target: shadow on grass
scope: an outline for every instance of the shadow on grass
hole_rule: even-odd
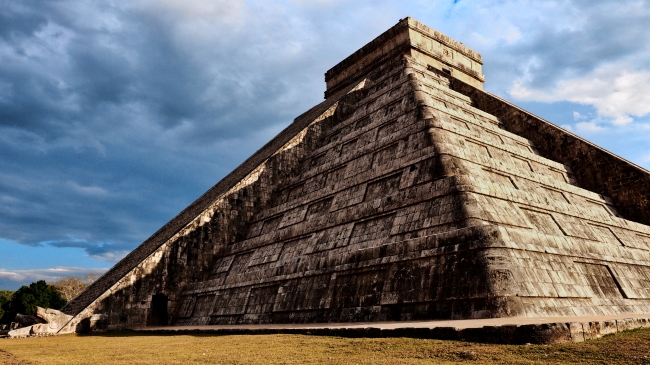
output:
[[[454,342],[499,345],[497,343],[469,341],[461,339],[432,338],[413,336],[364,336],[357,333],[339,334],[328,334],[315,332],[295,331],[257,331],[237,330],[233,331],[215,330],[160,330],[142,331],[127,329],[120,330],[111,330],[106,332],[89,334],[77,334],[77,336],[86,337],[140,337],[163,336],[181,336],[204,337],[247,336],[282,335],[294,335],[312,337],[327,337],[344,338],[375,339],[406,338],[425,340],[436,340],[448,342]],[[605,335],[601,337],[574,344],[589,344],[614,338],[641,337],[650,338],[650,328],[637,328],[615,333]],[[526,346],[531,344],[502,344],[502,345]],[[553,344],[538,344],[536,345],[547,346]],[[556,344],[555,345],[570,344],[570,342]]]
[[[163,336],[183,336],[206,337],[217,337],[239,335],[235,333],[223,333],[204,331],[180,331],[176,332],[170,331],[140,331],[125,329],[121,330],[113,330],[101,333],[85,334],[77,334],[77,336],[84,337],[140,337]]]

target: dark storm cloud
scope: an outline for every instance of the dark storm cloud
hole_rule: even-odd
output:
[[[323,21],[323,12],[341,12],[342,7],[323,7],[321,13],[308,5],[301,9],[305,21],[265,3],[250,4],[239,1],[204,2],[138,1],[127,4],[74,1],[1,2],[0,15],[0,239],[36,246],[83,248],[88,256],[112,260],[128,252],[273,136],[292,119],[321,100],[324,86],[322,73],[343,57],[333,52],[325,55],[323,50],[341,47],[340,36],[350,31],[341,24]],[[351,52],[396,21],[394,16],[384,15],[388,23],[347,37],[346,52]],[[359,7],[360,16],[375,11],[368,5]]]
[[[33,2],[27,1],[16,3],[4,0],[0,2],[0,5],[3,10],[0,14],[0,37],[7,39],[20,34],[25,35],[31,35],[45,23],[47,22],[47,18],[33,8],[37,4]]]

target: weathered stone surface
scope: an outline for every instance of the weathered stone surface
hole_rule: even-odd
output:
[[[32,331],[35,333],[71,333],[71,330],[67,330],[61,331],[61,330],[73,317],[62,312],[51,308],[46,309],[41,307],[37,307],[36,315],[46,323],[42,324],[34,325]]]
[[[50,328],[55,329],[59,329],[63,327],[66,323],[72,319],[72,316],[66,314],[58,310],[52,309],[50,308],[46,309],[41,307],[37,307],[36,315],[42,319],[47,323]]]
[[[351,55],[329,70],[325,75],[327,87],[325,94],[326,99],[332,95],[382,66],[386,61],[400,54],[406,54],[433,69],[446,73],[464,82],[482,90],[484,79],[482,72],[482,59],[481,55],[458,42],[412,18],[404,18],[396,25]]]
[[[95,314],[90,317],[85,318],[76,325],[75,332],[85,334],[106,332],[108,328],[108,321],[109,317],[104,314]]]
[[[582,323],[576,322],[572,322],[567,324],[570,334],[570,341],[573,342],[583,342],[585,341],[584,332],[583,328]]]
[[[108,329],[159,325],[371,321],[596,315],[624,313],[650,313],[650,231],[647,205],[650,173],[481,90],[481,56],[408,17],[326,73],[327,100],[296,119],[294,123],[114,267],[67,306],[63,312],[75,316],[66,329],[86,326],[81,321],[95,314],[106,314]],[[562,324],[482,330],[496,337],[529,336],[530,342],[581,341],[578,325]],[[615,322],[582,326],[582,339],[601,336],[619,325]]]
[[[38,324],[31,326],[31,332],[29,332],[33,335],[34,334],[53,333],[57,333],[59,329],[54,330],[46,323],[40,323],[42,324]]]
[[[616,320],[616,326],[617,332],[620,332],[636,328],[643,327],[639,325],[635,319],[619,319],[621,320]]]
[[[26,326],[28,327],[23,327],[15,329],[12,330],[8,332],[8,336],[11,338],[15,338],[26,337],[30,336],[32,333],[32,326]]]
[[[8,331],[8,337],[18,337],[37,336],[68,333],[75,332],[69,328],[63,329],[63,327],[74,317],[57,310],[51,309],[47,309],[40,307],[36,307],[36,316],[25,315],[21,314],[16,314],[16,322],[12,322],[11,327],[11,331]]]
[[[26,327],[37,324],[45,323],[47,322],[43,319],[36,316],[26,315],[18,313],[15,318],[15,322],[18,323],[18,327]]]

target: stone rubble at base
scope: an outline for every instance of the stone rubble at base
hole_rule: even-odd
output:
[[[40,307],[36,307],[36,316],[24,315],[20,313],[16,315],[16,319],[7,330],[0,331],[0,336],[5,336],[11,338],[36,337],[40,337],[59,334],[74,333],[74,329],[64,329],[64,327],[73,317],[57,310],[51,309],[47,309]]]

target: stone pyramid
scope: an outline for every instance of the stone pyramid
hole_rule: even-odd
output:
[[[307,112],[137,248],[63,309],[74,317],[70,327],[95,314],[108,315],[110,329],[153,325],[180,325],[370,321],[595,315],[650,312],[650,173],[483,90],[482,59],[478,53],[408,17],[326,72],[326,100]]]

